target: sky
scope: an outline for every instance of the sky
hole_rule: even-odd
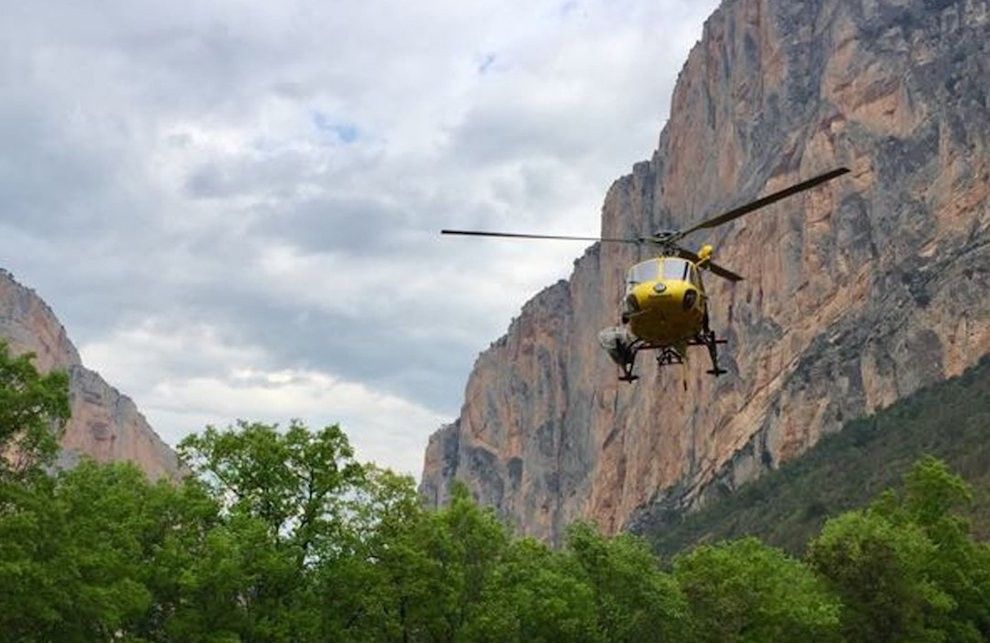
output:
[[[677,74],[716,2],[709,0],[350,1],[170,0],[166,2],[0,2],[0,264],[52,306],[88,366],[134,400],[156,431],[171,445],[208,424],[226,426],[239,418],[282,423],[297,417],[315,427],[340,423],[361,459],[419,476],[428,434],[457,417],[471,365],[535,293],[569,273],[586,244],[579,242],[512,242],[439,236],[440,228],[469,228],[594,236],[600,232],[600,208],[609,185],[654,151]]]

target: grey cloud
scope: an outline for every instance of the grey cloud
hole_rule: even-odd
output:
[[[115,333],[146,327],[167,334],[194,327],[212,328],[220,345],[257,349],[264,369],[311,369],[390,392],[437,411],[456,412],[475,355],[502,331],[529,293],[492,281],[500,271],[532,274],[533,289],[567,271],[569,261],[542,277],[544,251],[518,252],[503,244],[455,242],[437,235],[442,227],[572,226],[574,213],[585,213],[593,229],[606,184],[642,155],[628,150],[631,139],[646,150],[658,127],[645,88],[608,80],[610,71],[554,68],[552,56],[526,58],[544,40],[561,56],[583,42],[586,32],[559,32],[558,2],[520,10],[497,4],[422,5],[408,15],[398,2],[388,15],[364,3],[256,3],[230,9],[217,3],[181,2],[160,4],[108,3],[99,14],[77,3],[22,3],[9,6],[0,34],[8,44],[0,53],[0,134],[0,263],[49,301],[78,345],[111,341]],[[161,371],[114,383],[140,401],[156,383],[225,371],[237,360],[179,351],[160,360]],[[261,259],[274,246],[336,269],[339,274],[271,273]],[[345,145],[311,127],[314,111],[355,126],[361,134]],[[582,28],[605,32],[652,29],[619,12]],[[573,101],[542,103],[526,94],[544,80],[574,91]],[[352,299],[337,301],[321,279],[355,282]],[[595,3],[581,3],[580,18],[593,22]],[[676,59],[649,63],[676,67],[684,51]],[[415,427],[424,436],[435,427]]]
[[[482,163],[498,163],[512,160],[551,157],[561,159],[584,155],[593,145],[584,132],[576,131],[567,122],[562,122],[558,114],[534,112],[521,105],[483,105],[469,112],[461,123],[452,131],[456,157]]]
[[[277,208],[265,208],[258,216],[254,230],[258,235],[286,240],[307,251],[338,252],[350,254],[366,254],[372,252],[400,251],[399,234],[410,227],[410,215],[405,208],[374,194],[328,195],[306,199]]]

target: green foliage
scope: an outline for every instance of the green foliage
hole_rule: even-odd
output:
[[[846,608],[843,618],[843,630],[848,639],[858,641],[939,640],[938,636],[927,628],[926,623],[933,616],[949,611],[952,607],[950,598],[930,581],[926,573],[927,562],[936,555],[936,549],[916,525],[896,525],[888,519],[873,512],[849,512],[828,522],[820,536],[809,544],[808,561],[814,569],[828,579],[841,597]]]
[[[929,640],[982,641],[990,636],[990,548],[970,538],[968,520],[952,512],[965,507],[972,497],[971,488],[959,477],[950,472],[944,462],[928,457],[919,460],[905,477],[903,493],[884,492],[866,510],[850,512],[827,522],[821,534],[808,545],[808,563],[827,579],[844,600],[843,630],[851,640]]]
[[[353,459],[353,452],[342,430],[335,424],[314,432],[296,420],[283,432],[275,425],[243,422],[222,431],[209,426],[203,434],[188,436],[179,446],[180,457],[198,474],[206,493],[219,508],[219,523],[200,546],[198,561],[206,561],[187,588],[208,601],[211,595],[228,598],[219,615],[231,633],[250,640],[293,641],[314,638],[322,626],[315,606],[319,599],[313,570],[351,552],[358,538],[349,524],[355,512],[350,510],[353,496],[365,485],[365,469]]]
[[[26,482],[0,485],[0,592],[0,640],[101,641],[144,620],[155,599],[149,586],[154,569],[155,550],[165,533],[174,528],[169,522],[167,508],[176,506],[181,492],[165,483],[152,486],[134,466],[122,464],[100,465],[87,461],[53,478],[38,477]]]
[[[676,559],[674,563],[675,577],[687,597],[700,641],[724,642],[795,641],[801,640],[828,641],[839,640],[839,623],[840,603],[808,568],[780,551],[766,546],[754,537],[713,546],[702,546]]]
[[[29,353],[15,357],[11,356],[6,343],[0,339],[0,452],[5,457],[0,457],[0,476],[8,477],[25,474],[40,465],[50,464],[58,451],[58,440],[70,415],[68,396],[68,376],[63,372],[54,372],[41,376],[32,363],[35,354]]]
[[[604,641],[668,641],[683,640],[689,627],[685,600],[672,577],[662,572],[645,542],[631,535],[621,535],[611,539],[604,538],[587,523],[575,523],[568,532],[567,549],[593,593],[597,611],[598,631]]]
[[[572,559],[551,550],[545,545],[531,539],[520,539],[510,544],[483,592],[482,601],[466,631],[466,640],[499,642],[530,641],[537,643],[548,643],[562,641],[601,641],[596,615],[595,593]]]
[[[990,548],[971,539],[969,520],[955,512],[966,510],[972,501],[972,489],[962,478],[952,473],[944,462],[929,456],[918,461],[906,476],[902,494],[888,492],[880,496],[871,506],[871,511],[883,516],[902,527],[917,525],[935,549],[935,555],[928,559],[925,572],[935,585],[951,599],[952,608],[945,618],[930,620],[933,626],[945,632],[951,641],[979,641],[990,637],[990,570]]]
[[[0,477],[0,641],[180,641],[535,642],[839,640],[974,640],[990,640],[990,548],[973,540],[964,512],[978,496],[940,460],[924,458],[908,473],[902,488],[880,494],[868,508],[830,520],[808,548],[806,564],[752,538],[698,548],[675,559],[671,573],[641,539],[628,535],[607,538],[587,523],[571,525],[563,548],[555,550],[531,539],[513,539],[494,511],[477,506],[466,486],[455,486],[448,506],[434,512],[423,509],[411,478],[357,462],[343,432],[336,425],[313,431],[296,420],[283,430],[275,425],[243,422],[222,430],[211,427],[181,443],[180,452],[194,474],[179,484],[149,481],[133,465],[82,462],[74,469],[44,476],[36,465],[51,461],[52,444],[23,437],[65,420],[64,380],[40,378],[26,359],[0,356],[16,375],[0,382],[0,417],[16,418],[5,445],[16,442],[29,463]]]
[[[283,433],[275,425],[240,421],[236,427],[221,431],[211,426],[201,435],[190,435],[179,444],[179,455],[205,483],[211,495],[231,514],[256,518],[266,525],[274,539],[296,548],[300,557],[305,558],[314,547],[327,546],[320,538],[332,533],[341,520],[342,496],[357,486],[363,477],[363,468],[353,460],[353,452],[345,436],[335,424],[313,433],[299,421],[293,421]]]

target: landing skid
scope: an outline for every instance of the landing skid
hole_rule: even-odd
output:
[[[632,382],[638,380],[638,376],[633,373],[636,355],[643,350],[658,350],[656,357],[658,368],[670,365],[684,364],[684,355],[671,346],[652,344],[638,340],[626,348],[623,362],[620,366],[620,373],[618,380],[626,382]],[[716,377],[729,372],[718,366],[718,358],[717,349],[718,345],[727,343],[726,338],[717,338],[714,331],[704,331],[684,342],[688,346],[703,346],[707,348],[713,367],[705,372]]]
[[[630,382],[630,383],[639,379],[639,377],[633,373],[635,362],[635,358],[639,348],[636,344],[632,344],[623,356],[623,363],[620,367],[621,369],[621,373],[618,378],[621,381]]]
[[[706,371],[706,373],[717,377],[728,372],[724,369],[721,369],[718,365],[717,345],[727,343],[725,339],[716,337],[714,331],[700,333],[696,339],[700,339],[699,344],[705,346],[708,350],[712,365],[712,368]]]

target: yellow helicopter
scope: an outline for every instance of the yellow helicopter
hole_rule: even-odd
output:
[[[651,244],[659,247],[658,257],[633,265],[626,273],[625,293],[620,306],[621,326],[605,328],[599,334],[599,343],[620,369],[619,380],[631,382],[639,378],[633,372],[637,354],[644,350],[655,350],[659,366],[684,363],[688,346],[706,346],[713,366],[706,373],[717,376],[727,372],[718,366],[718,345],[726,343],[709,328],[708,301],[700,271],[705,270],[733,282],[740,281],[742,277],[712,261],[713,247],[705,244],[695,253],[676,245],[683,237],[698,230],[714,228],[773,203],[831,180],[848,172],[848,168],[840,167],[705,220],[685,230],[677,231],[661,231],[649,237],[617,238],[583,237],[442,229],[441,234],[525,239],[596,241],[606,243]]]

